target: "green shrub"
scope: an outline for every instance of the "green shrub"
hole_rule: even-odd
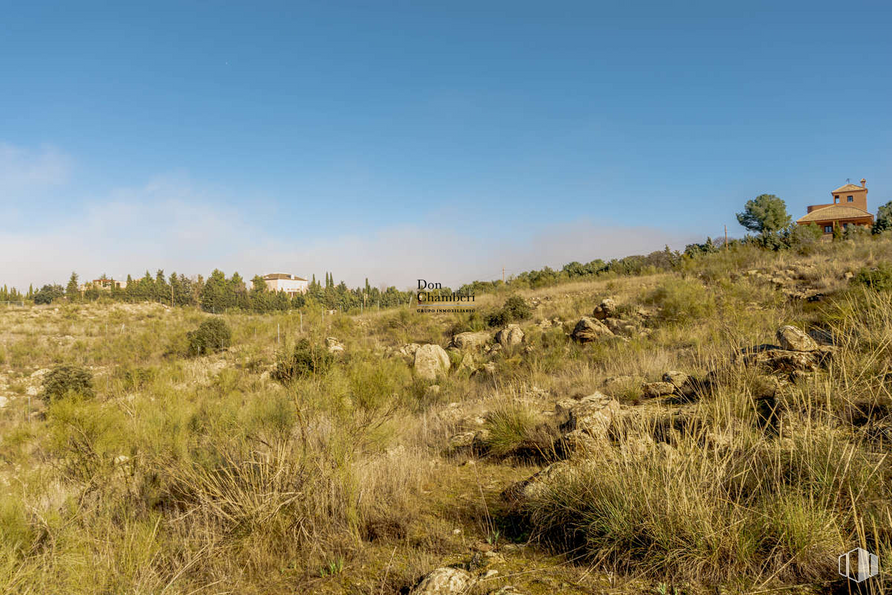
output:
[[[308,339],[304,338],[297,343],[291,356],[282,359],[278,362],[275,370],[272,375],[274,379],[284,382],[309,375],[324,374],[331,368],[334,362],[334,356],[323,346],[311,343]]]
[[[199,356],[208,354],[223,350],[231,346],[231,330],[225,321],[220,318],[212,318],[201,323],[198,329],[191,331],[187,334],[188,344],[188,354],[191,356]]]
[[[684,322],[707,317],[715,311],[715,302],[713,297],[703,285],[697,282],[679,279],[669,279],[649,294],[646,301],[661,307],[661,317],[666,320],[676,322]]]
[[[80,366],[67,364],[56,366],[44,378],[42,398],[52,401],[74,394],[90,398],[94,396],[92,372]]]
[[[519,447],[525,441],[530,438],[537,425],[537,420],[534,414],[527,406],[511,404],[499,407],[488,414],[485,427],[490,433],[485,441],[490,453],[497,456],[504,456],[509,454]]]
[[[44,285],[34,296],[34,303],[40,305],[45,305],[50,304],[55,300],[64,297],[64,289],[59,285],[55,284],[53,285]]]
[[[511,322],[527,319],[532,315],[532,309],[528,303],[519,295],[513,295],[506,300],[502,308],[488,315],[486,319],[487,325],[491,327],[501,327]]]
[[[822,231],[814,223],[807,225],[795,225],[788,230],[784,238],[789,247],[804,255],[812,253],[819,244],[823,235]]]
[[[140,367],[123,367],[116,371],[115,376],[121,380],[123,389],[128,391],[133,390],[142,390],[149,386],[156,378],[156,372],[154,368]]]
[[[856,284],[860,284],[876,290],[887,290],[892,289],[892,263],[888,262],[881,262],[878,266],[873,268],[867,267],[862,267],[855,276],[852,281]]]

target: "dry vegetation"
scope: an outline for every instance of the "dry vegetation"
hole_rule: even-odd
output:
[[[507,296],[482,296],[475,315],[433,316],[405,309],[355,316],[225,314],[232,347],[190,357],[190,333],[210,317],[194,310],[117,304],[2,309],[0,313],[0,588],[5,593],[405,593],[434,568],[456,565],[471,572],[474,593],[652,593],[846,592],[850,585],[836,576],[836,555],[859,545],[892,560],[892,467],[888,458],[892,427],[892,298],[848,281],[854,272],[890,260],[892,241],[868,238],[812,248],[810,254],[764,252],[746,247],[690,261],[677,273],[563,285],[522,294],[534,307],[521,344],[466,354],[450,349],[451,372],[434,382],[418,378],[403,347],[410,343],[449,345],[454,333],[485,330],[486,314],[500,307]],[[836,346],[828,363],[805,373],[769,373],[735,355],[742,349],[775,341],[775,330],[791,323]],[[580,344],[569,337],[575,323],[608,296],[639,328],[625,337]],[[597,390],[619,402],[605,429],[572,442],[561,414]],[[646,398],[640,388],[673,369],[704,380],[692,394]],[[42,391],[60,364],[92,372],[90,389]],[[881,574],[868,588],[884,593],[890,580]],[[330,355],[327,337],[336,337],[344,349]]]

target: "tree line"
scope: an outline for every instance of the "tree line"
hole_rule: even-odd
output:
[[[32,285],[26,294],[4,287],[0,295],[0,301],[30,301],[36,304],[49,304],[62,299],[72,302],[92,302],[102,300],[133,303],[144,302],[158,302],[169,306],[198,307],[205,311],[218,313],[233,310],[261,313],[306,308],[322,308],[330,310],[350,311],[371,308],[387,308],[409,303],[413,296],[412,292],[398,290],[394,287],[379,288],[371,286],[366,278],[364,287],[350,288],[342,281],[336,284],[332,273],[326,273],[324,284],[313,277],[306,293],[290,296],[283,291],[276,292],[269,290],[262,276],[257,275],[248,283],[236,272],[228,277],[222,270],[216,269],[206,279],[200,275],[194,278],[175,273],[166,276],[163,270],[158,270],[154,276],[147,270],[143,277],[134,280],[129,274],[124,287],[102,274],[99,280],[108,283],[88,283],[82,291],[77,273],[73,272],[66,286],[48,284],[35,291]]]
[[[0,291],[0,302],[31,301],[36,304],[48,304],[63,298],[69,301],[94,301],[102,299],[125,302],[155,301],[172,306],[194,306],[211,313],[238,310],[260,313],[307,308],[320,308],[350,312],[371,308],[388,308],[411,303],[414,297],[413,291],[401,291],[392,286],[385,289],[371,287],[366,279],[364,287],[350,288],[342,281],[336,284],[332,273],[326,273],[324,283],[313,277],[306,293],[290,296],[284,292],[271,292],[262,277],[256,275],[249,284],[236,272],[229,277],[216,268],[206,280],[201,275],[191,278],[175,272],[166,277],[162,269],[153,276],[147,270],[143,277],[135,280],[128,275],[126,287],[120,287],[104,275],[100,279],[109,281],[110,289],[102,289],[92,284],[83,291],[79,289],[78,276],[73,272],[65,288],[57,284],[45,285],[36,291],[32,285],[26,294],[4,285]],[[620,276],[635,276],[676,269],[687,260],[718,252],[724,243],[707,237],[705,243],[688,244],[682,252],[668,248],[643,255],[633,255],[607,261],[596,259],[587,263],[571,262],[556,270],[550,267],[519,273],[504,281],[475,281],[460,287],[459,292],[473,294],[550,286],[566,282],[585,280],[607,275]],[[756,234],[729,241],[726,247],[749,245],[771,250],[802,249],[819,241],[824,233],[815,225],[796,225],[787,212],[785,202],[773,194],[763,194],[746,203],[736,219],[745,229]],[[845,232],[834,228],[833,239],[844,239],[867,234],[878,234],[892,230],[892,200],[879,208],[872,229],[852,225]],[[441,292],[452,293],[448,287]]]

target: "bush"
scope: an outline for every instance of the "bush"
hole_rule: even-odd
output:
[[[882,262],[876,268],[862,267],[858,272],[853,279],[853,283],[860,284],[875,290],[887,290],[892,289],[892,263],[886,262]]]
[[[44,378],[42,398],[52,401],[74,394],[90,398],[94,397],[92,373],[83,367],[75,365],[59,365],[52,369]]]
[[[666,320],[676,322],[685,322],[710,316],[714,312],[715,304],[713,297],[702,284],[696,282],[677,279],[670,279],[657,288],[647,296],[646,302],[661,306],[661,317]]]
[[[208,354],[223,350],[227,348],[231,345],[231,330],[225,321],[219,318],[212,318],[201,323],[198,329],[187,334],[188,344],[188,354],[191,356],[199,356]]]
[[[44,305],[51,304],[56,299],[62,298],[64,295],[64,289],[59,285],[44,285],[38,292],[34,294],[34,303],[38,305]]]
[[[790,248],[794,249],[801,254],[807,254],[811,253],[821,240],[823,233],[814,223],[807,225],[796,225],[790,228],[783,238]]]
[[[532,315],[532,309],[528,303],[519,295],[513,295],[507,299],[502,308],[488,315],[486,319],[487,325],[491,327],[501,327],[511,322],[527,319]]]
[[[507,404],[496,408],[487,415],[485,428],[489,431],[485,443],[490,454],[497,456],[506,456],[512,454],[526,442],[534,442],[534,436],[538,423],[535,414],[527,406],[516,404]]]
[[[298,342],[291,356],[279,361],[273,374],[273,378],[283,382],[313,374],[324,374],[331,368],[334,362],[334,357],[325,347],[312,343],[306,338]]]

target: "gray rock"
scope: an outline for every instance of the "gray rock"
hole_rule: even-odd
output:
[[[491,338],[490,333],[486,331],[482,331],[478,332],[465,332],[457,334],[453,338],[453,345],[457,348],[463,350],[478,350],[483,348]]]
[[[438,345],[432,344],[426,344],[418,348],[415,353],[414,364],[416,374],[421,378],[428,380],[434,380],[439,376],[445,375],[448,371],[451,365],[448,355],[444,349]]]
[[[614,336],[607,326],[597,320],[587,317],[583,317],[576,325],[572,333],[572,338],[578,342],[584,343],[597,341],[602,338]]]
[[[509,347],[521,344],[524,338],[524,334],[519,325],[515,324],[509,324],[507,327],[501,330],[496,334],[495,339],[498,343],[504,347]]]
[[[781,347],[786,350],[792,351],[807,352],[818,350],[818,344],[807,334],[801,330],[790,325],[779,328],[776,335]]]
[[[596,392],[579,400],[567,399],[559,401],[555,407],[555,415],[566,420],[561,429],[568,433],[578,429],[595,436],[605,434],[620,410],[619,402],[614,399],[599,392]]]

